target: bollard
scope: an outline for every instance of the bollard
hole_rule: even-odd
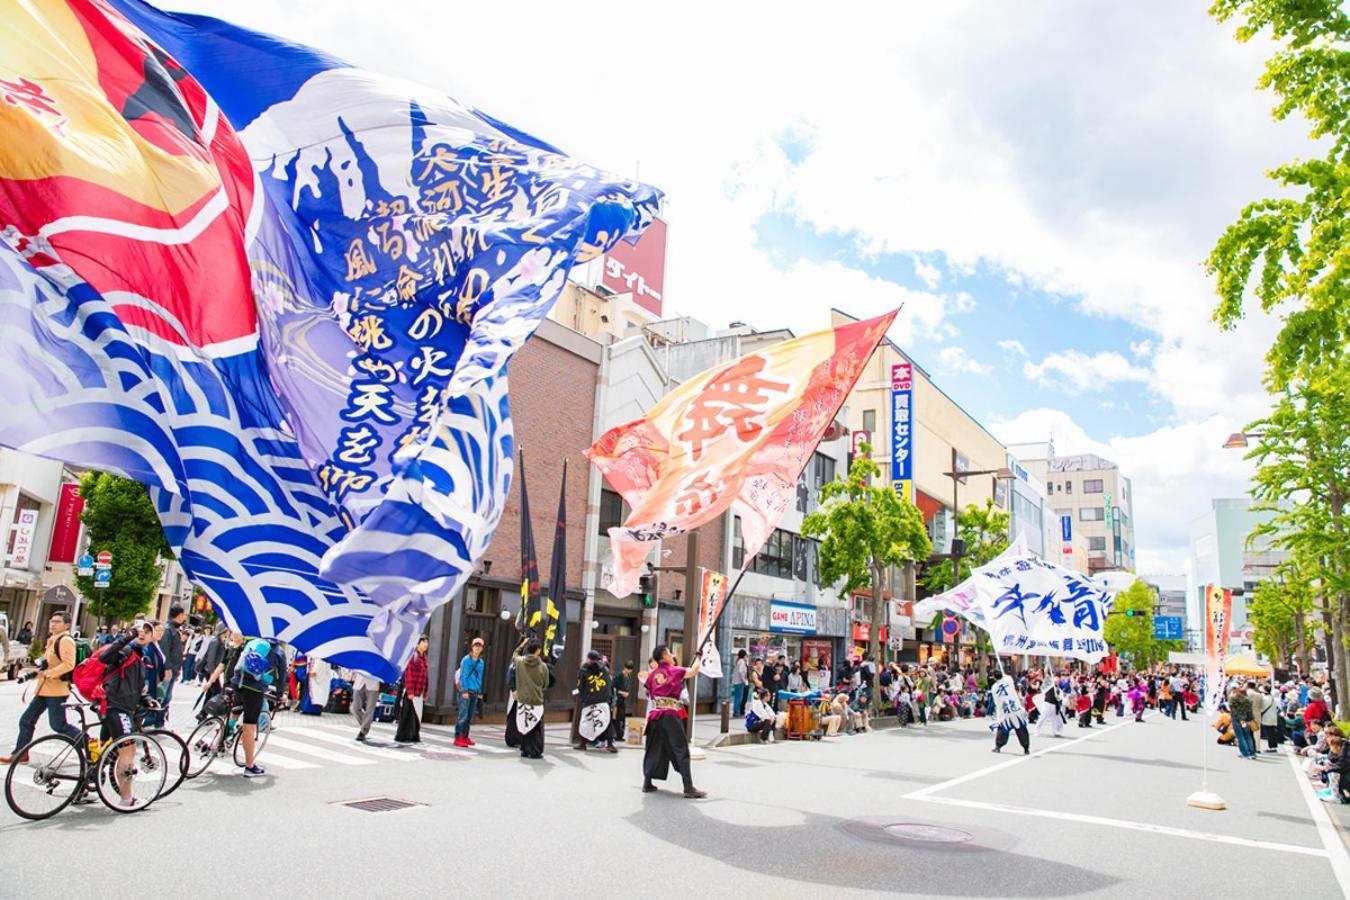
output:
[[[721,734],[729,734],[730,716],[730,702],[724,699],[721,703]]]

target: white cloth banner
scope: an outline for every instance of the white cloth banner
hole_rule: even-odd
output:
[[[1097,580],[1028,553],[1021,537],[994,561],[974,569],[971,576],[954,589],[916,604],[915,617],[921,621],[941,610],[951,610],[990,633],[996,655],[1027,654],[1067,657],[1095,663],[1109,652],[1102,632],[1115,595],[1136,579],[1131,573]]]
[[[587,741],[594,741],[604,734],[610,725],[611,717],[610,705],[606,703],[596,703],[584,707],[581,711],[581,717],[578,728],[579,734]]]
[[[527,705],[517,702],[515,715],[517,730],[523,735],[528,733],[542,721],[543,705]]]
[[[720,679],[724,675],[720,653],[714,641],[709,640],[704,646],[700,659],[700,665],[699,674],[712,679]]]
[[[1018,694],[1012,678],[1005,674],[994,684],[992,690],[994,705],[995,727],[1013,730],[1027,725],[1027,715],[1024,704]]]

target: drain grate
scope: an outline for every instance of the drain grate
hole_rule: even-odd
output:
[[[392,812],[410,809],[427,805],[427,804],[388,797],[377,797],[358,800],[341,802],[338,805],[370,813]]]
[[[960,830],[936,825],[917,823],[895,823],[883,826],[882,831],[889,836],[904,840],[931,843],[943,843],[952,844],[973,841],[973,834]]]

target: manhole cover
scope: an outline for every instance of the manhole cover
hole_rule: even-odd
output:
[[[427,804],[387,797],[379,797],[359,800],[340,802],[339,805],[365,812],[392,812],[416,808]]]
[[[882,831],[889,836],[905,840],[933,843],[962,843],[972,841],[973,835],[961,830],[934,825],[917,823],[896,823],[883,826]]]

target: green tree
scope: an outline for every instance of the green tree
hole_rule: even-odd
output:
[[[882,598],[886,572],[889,568],[927,558],[932,548],[922,514],[912,502],[900,499],[889,486],[874,486],[872,481],[880,476],[880,469],[870,458],[870,447],[864,445],[863,452],[854,459],[847,473],[822,486],[819,493],[821,508],[803,518],[802,534],[823,537],[818,555],[822,583],[837,585],[843,593],[870,592],[872,598],[869,652],[873,659],[882,660],[880,636],[885,608]]]
[[[1350,383],[1350,360],[1325,361],[1309,369],[1307,377],[1287,386],[1278,396],[1270,415],[1248,426],[1262,436],[1247,456],[1257,463],[1251,491],[1259,509],[1271,513],[1270,518],[1253,532],[1252,539],[1266,538],[1271,545],[1288,553],[1292,562],[1286,569],[1286,581],[1311,592],[1311,601],[1320,613],[1327,642],[1329,668],[1335,680],[1337,700],[1343,707],[1350,695],[1350,560]]]
[[[1290,668],[1296,654],[1300,663],[1300,671],[1309,672],[1308,636],[1309,630],[1309,618],[1314,608],[1313,593],[1309,585],[1301,581],[1286,581],[1283,577],[1264,580],[1258,584],[1248,604],[1248,617],[1255,631],[1254,646],[1257,651],[1269,659]]]
[[[95,555],[106,550],[113,555],[109,588],[95,589],[93,576],[78,576],[75,585],[88,600],[90,612],[108,624],[124,621],[147,611],[163,576],[159,558],[172,555],[158,517],[144,487],[136,481],[112,474],[90,471],[81,477],[80,495],[86,502],[81,518],[88,531],[90,553]]]
[[[1350,196],[1350,48],[1350,17],[1338,0],[1216,0],[1209,10],[1220,22],[1238,20],[1237,39],[1243,43],[1267,31],[1280,48],[1267,62],[1259,87],[1273,91],[1278,100],[1272,115],[1280,121],[1298,112],[1308,123],[1322,155],[1281,165],[1267,174],[1282,189],[1281,195],[1250,202],[1221,237],[1207,260],[1207,269],[1215,278],[1220,301],[1214,317],[1224,329],[1234,328],[1241,318],[1250,292],[1266,311],[1282,313],[1284,325],[1268,355],[1270,384],[1278,390],[1324,360],[1342,356],[1350,339],[1350,255],[1347,251],[1346,204]]]
[[[957,515],[958,534],[966,543],[966,552],[960,559],[960,578],[952,579],[954,560],[949,558],[927,568],[924,586],[934,594],[946,591],[968,578],[973,569],[991,561],[1008,548],[1009,513],[996,508],[992,499],[987,499],[983,508],[972,504]],[[981,676],[987,674],[987,656],[994,651],[990,635],[979,628],[968,627],[966,633],[970,634],[975,651],[979,657]],[[935,632],[940,629],[944,615],[938,611],[928,627]]]
[[[1116,596],[1104,627],[1104,638],[1109,646],[1135,669],[1144,669],[1156,663],[1166,661],[1169,652],[1184,649],[1182,640],[1159,640],[1154,637],[1153,611],[1157,602],[1157,592],[1143,581],[1135,581],[1129,588]]]

